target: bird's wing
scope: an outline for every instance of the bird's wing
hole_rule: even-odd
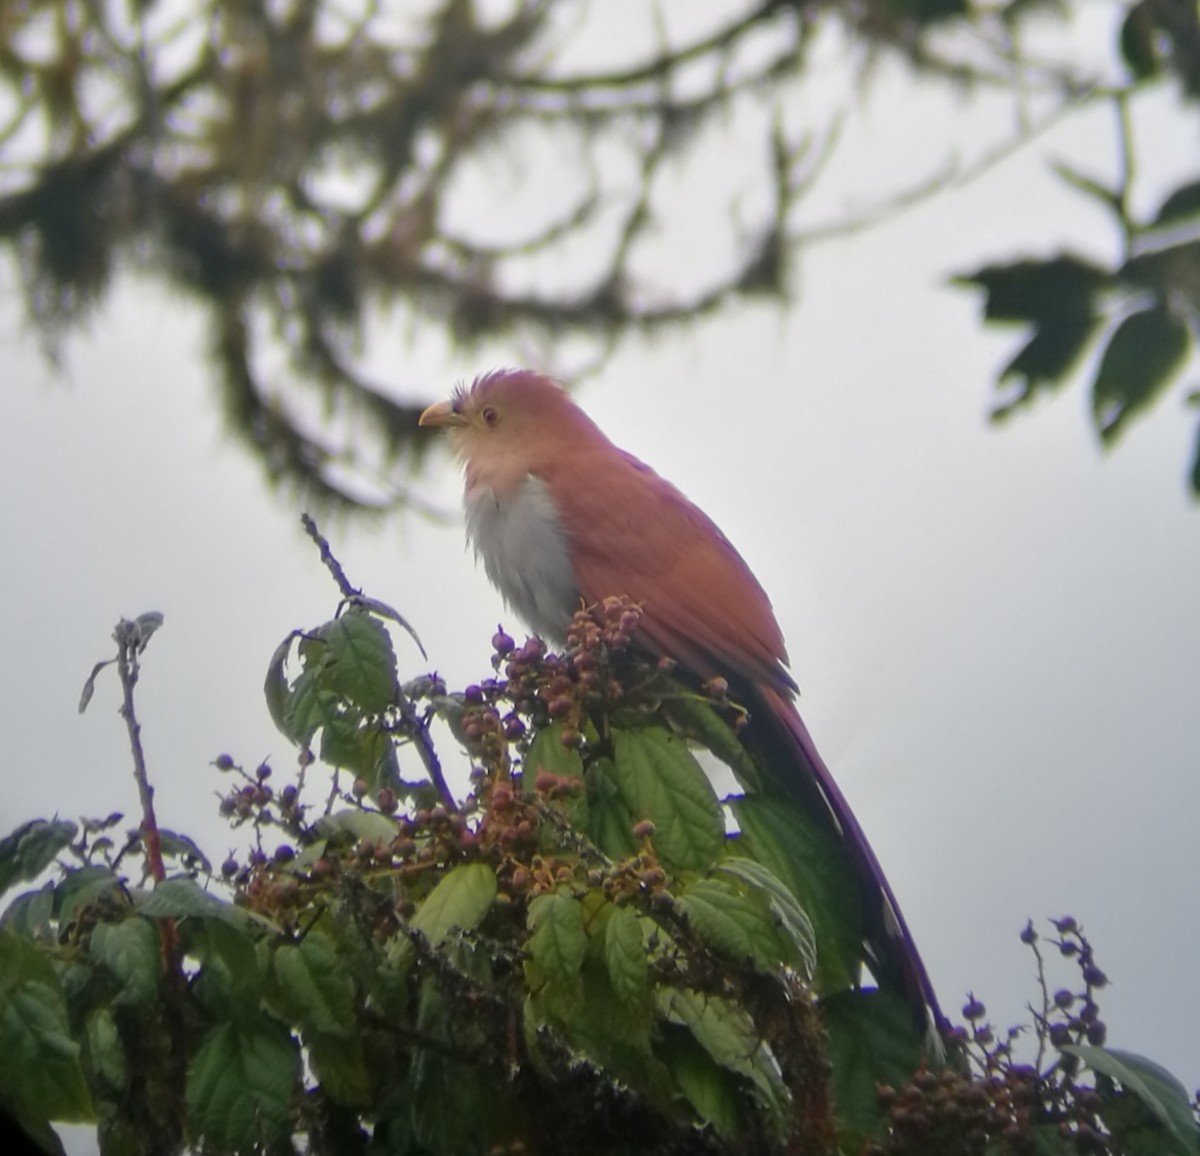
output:
[[[785,669],[786,648],[768,598],[743,560],[714,523],[679,491],[631,455],[610,449],[571,464],[569,480],[551,467],[545,478],[567,530],[575,575],[582,598],[589,603],[621,594],[643,606],[638,636],[653,649],[674,658],[701,676],[726,675],[764,683],[788,694],[795,688]]]

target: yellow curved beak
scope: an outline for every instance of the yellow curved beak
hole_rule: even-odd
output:
[[[455,409],[454,404],[451,400],[444,400],[431,405],[422,412],[418,422],[419,426],[449,427],[467,425],[467,419]]]

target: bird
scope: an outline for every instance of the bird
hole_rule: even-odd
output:
[[[743,739],[770,777],[821,828],[845,848],[863,905],[863,960],[879,987],[888,986],[908,1000],[929,1041],[946,1026],[931,980],[878,859],[801,718],[782,631],[767,594],[737,550],[710,517],[649,466],[614,444],[556,380],[533,370],[505,368],[485,373],[422,412],[418,425],[444,428],[465,471],[464,507],[467,536],[489,579],[510,607],[546,642],[564,644],[576,611],[610,597],[626,598],[641,608],[634,641],[651,659],[671,659],[678,670],[701,682],[725,678],[731,697],[749,712]]]

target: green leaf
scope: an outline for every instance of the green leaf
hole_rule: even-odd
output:
[[[208,893],[193,879],[187,876],[176,876],[162,881],[140,902],[140,912],[149,917],[182,919],[190,917],[221,919],[235,926],[245,926],[249,921],[247,914],[231,904]]]
[[[394,786],[399,778],[392,739],[383,727],[375,724],[366,724],[360,716],[345,714],[327,722],[322,731],[320,758],[329,766],[345,769],[367,781],[369,791],[373,794],[382,786]]]
[[[709,946],[738,965],[750,964],[762,972],[771,973],[781,969],[789,954],[779,934],[767,900],[759,894],[749,894],[735,886],[716,879],[700,879],[688,886],[680,898],[680,906],[685,910],[694,929]]]
[[[761,1040],[752,1018],[734,1003],[721,997],[692,990],[662,988],[658,993],[660,1014],[669,1022],[685,1026],[717,1065],[744,1077],[751,1082],[776,1131],[781,1133],[786,1125],[790,1096],[782,1080],[777,1061],[768,1045]]]
[[[311,931],[296,944],[282,944],[274,953],[272,960],[273,971],[284,1006],[289,1016],[307,1029],[330,1036],[350,1037],[356,1034],[353,980],[339,958],[333,941],[318,931]]]
[[[588,834],[592,842],[610,859],[621,860],[635,855],[640,846],[633,834],[634,821],[619,788],[611,759],[602,758],[596,760],[587,771]]]
[[[99,898],[108,896],[122,888],[122,880],[109,867],[88,866],[77,869],[65,870],[55,889],[54,908],[61,929],[74,923],[78,915]]]
[[[673,871],[708,869],[724,845],[725,829],[721,806],[706,775],[681,739],[659,727],[612,730],[614,779],[621,797],[635,823],[647,818],[655,824],[654,847],[666,868]]]
[[[1122,24],[1119,38],[1121,54],[1136,80],[1143,81],[1161,73],[1164,61],[1159,46],[1160,33],[1155,17],[1158,0],[1141,0],[1129,7]]]
[[[345,699],[371,714],[381,714],[391,706],[395,698],[397,687],[395,654],[390,634],[380,621],[364,610],[352,606],[329,624],[325,634],[327,649],[324,661],[327,685]]]
[[[128,1072],[125,1054],[113,1014],[107,1007],[99,1007],[88,1016],[86,1027],[87,1052],[93,1079],[101,1082],[113,1091],[123,1092],[127,1086]]]
[[[698,741],[732,770],[743,788],[752,791],[760,790],[762,785],[761,772],[735,731],[719,714],[711,702],[679,684],[677,693],[664,699],[668,715],[689,737]]]
[[[640,921],[631,908],[614,906],[604,928],[604,958],[612,988],[618,999],[629,1007],[638,1008],[644,1006],[649,990],[648,961]]]
[[[7,932],[0,932],[0,1087],[16,1115],[39,1126],[53,1120],[79,1123],[94,1122],[95,1113],[80,1061],[80,1045],[72,1038],[62,986],[50,963],[33,944]]]
[[[253,939],[239,927],[221,918],[204,918],[195,936],[193,951],[201,959],[202,965],[195,987],[197,997],[220,1018],[237,1019],[254,1015],[257,1011],[263,992],[264,976]]]
[[[786,800],[749,795],[730,803],[741,833],[734,843],[740,853],[765,866],[799,902],[811,923],[817,954],[816,983],[819,991],[830,992],[850,987],[858,981],[862,951],[863,927],[859,886],[846,850],[835,837]]]
[[[827,1054],[832,1067],[831,1086],[834,1109],[846,1152],[860,1150],[864,1139],[882,1137],[885,1120],[876,1092],[877,1083],[900,1087],[908,1082],[923,1060],[923,1044],[914,1027],[911,1008],[903,998],[876,989],[842,992],[822,999],[819,1006],[828,1036]]]
[[[55,893],[55,884],[49,881],[37,890],[24,893],[16,898],[0,918],[0,927],[29,940],[49,944],[56,942],[56,933],[53,923],[53,909]]]
[[[543,770],[560,777],[578,779],[583,785],[585,774],[582,758],[578,750],[565,747],[561,741],[563,728],[560,721],[539,730],[522,760],[522,784],[526,791],[534,790],[537,774]],[[563,810],[572,826],[583,832],[590,829],[590,818],[588,800],[584,790],[576,794],[563,797],[555,804]]]
[[[1023,260],[1006,265],[991,265],[953,279],[956,284],[980,287],[986,291],[985,318],[990,321],[1027,321],[1039,323],[1052,322],[1056,326],[1068,321],[1090,318],[1094,314],[1093,299],[1109,283],[1110,277],[1106,270],[1073,254],[1065,253],[1048,260]]]
[[[1194,182],[1184,185],[1173,191],[1163,202],[1153,222],[1154,226],[1172,225],[1200,214],[1200,182]]]
[[[311,1063],[325,1095],[337,1102],[350,1105],[368,1105],[372,1100],[371,1084],[364,1058],[361,1040],[357,1034],[348,1036],[344,1033],[333,1035],[316,1032],[305,1032],[305,1043]]]
[[[159,829],[161,848],[164,855],[182,859],[186,867],[198,866],[207,874],[212,875],[212,865],[198,845],[189,837],[164,828]]]
[[[528,927],[531,933],[527,946],[529,955],[525,969],[527,981],[532,992],[544,1002],[554,1014],[566,1018],[582,999],[582,968],[588,945],[584,925],[583,908],[579,901],[564,892],[538,896],[529,904]]]
[[[1043,321],[1029,340],[1005,366],[998,377],[1001,383],[1012,379],[1024,379],[1025,387],[1014,399],[998,406],[992,415],[994,419],[1003,418],[1020,405],[1032,400],[1037,386],[1055,386],[1063,383],[1090,343],[1099,325],[1098,319],[1091,316],[1078,316]]]
[[[1186,356],[1190,342],[1187,324],[1162,303],[1126,316],[1115,329],[1102,358],[1093,386],[1093,413],[1102,441],[1107,445],[1113,444],[1130,418],[1148,409],[1166,387]]]
[[[1066,1045],[1059,1050],[1076,1056],[1093,1071],[1109,1077],[1138,1098],[1165,1129],[1171,1149],[1183,1156],[1194,1156],[1200,1148],[1200,1128],[1193,1115],[1188,1091],[1171,1073],[1157,1064],[1139,1055],[1121,1050],[1089,1046]]]
[[[157,928],[149,920],[135,916],[116,923],[99,923],[93,930],[90,941],[90,953],[100,966],[111,974],[121,988],[113,1001],[119,1006],[148,1007],[157,996],[162,966]]]
[[[455,927],[463,931],[473,931],[490,910],[497,891],[497,881],[493,869],[486,863],[471,863],[458,866],[447,873],[423,902],[411,921],[411,926],[424,934],[432,947],[439,947]]]
[[[713,1128],[722,1139],[730,1142],[742,1129],[742,1117],[736,1087],[729,1071],[716,1063],[690,1032],[678,1029],[664,1031],[662,1042],[654,1050],[667,1067],[673,1079],[699,1118]]]
[[[286,666],[296,636],[294,632],[278,645],[270,661],[264,684],[264,694],[270,715],[278,730],[292,742],[299,742],[298,738],[293,734],[289,726],[290,701],[292,693],[286,674]]]
[[[389,844],[398,836],[400,828],[397,821],[376,811],[355,808],[343,810],[320,818],[315,825],[315,830],[327,840],[334,841],[340,835],[344,836],[347,842],[356,842],[363,840],[376,844]]]
[[[188,1128],[192,1139],[205,1148],[234,1150],[268,1146],[290,1134],[292,1101],[299,1084],[300,1060],[298,1047],[286,1028],[272,1021],[257,1018],[219,1025],[207,1034],[189,1068],[186,1090]]]
[[[340,716],[340,703],[337,695],[323,684],[318,670],[306,670],[297,677],[285,708],[283,733],[299,746],[307,747],[317,732]]]
[[[791,961],[806,979],[812,979],[816,972],[817,958],[816,938],[811,920],[792,892],[767,866],[753,859],[731,856],[721,861],[716,870],[733,875],[747,883],[767,898],[771,910],[794,950]]]
[[[21,825],[0,841],[0,895],[16,882],[32,880],[48,867],[58,853],[76,838],[78,826],[72,821],[35,819]]]

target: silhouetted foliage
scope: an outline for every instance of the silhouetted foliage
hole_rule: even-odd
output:
[[[0,239],[16,257],[30,313],[51,342],[98,307],[119,268],[132,266],[187,292],[207,311],[229,427],[257,451],[271,479],[299,483],[318,498],[379,508],[405,495],[395,466],[419,455],[413,433],[420,406],[399,400],[404,380],[375,381],[361,368],[364,344],[380,324],[436,328],[469,345],[493,338],[539,344],[554,368],[585,366],[629,330],[652,331],[704,317],[734,298],[788,299],[791,262],[813,232],[799,228],[796,208],[836,144],[842,109],[813,122],[815,103],[799,104],[815,49],[832,41],[862,75],[880,57],[902,58],[919,74],[951,85],[1020,85],[1022,101],[1036,93],[1052,115],[1090,97],[1091,81],[1019,56],[1018,22],[1057,6],[1020,0],[985,8],[954,0],[865,0],[855,5],[754,0],[703,17],[700,5],[667,6],[657,26],[648,7],[617,61],[597,65],[588,21],[604,12],[579,0],[521,0],[477,6],[468,0],[382,5],[371,1],[283,0],[275,4],[22,0],[0,14]],[[707,195],[717,198],[701,260],[679,258],[689,245],[670,226]],[[729,156],[732,188],[712,191],[701,161],[716,148]],[[1144,71],[1173,65],[1156,35],[1138,35]],[[883,195],[874,210],[816,231],[824,237],[874,218],[890,201]],[[1133,29],[1158,28],[1160,4],[1141,3]],[[924,177],[896,205],[930,186]],[[671,31],[682,12],[689,29]]]

